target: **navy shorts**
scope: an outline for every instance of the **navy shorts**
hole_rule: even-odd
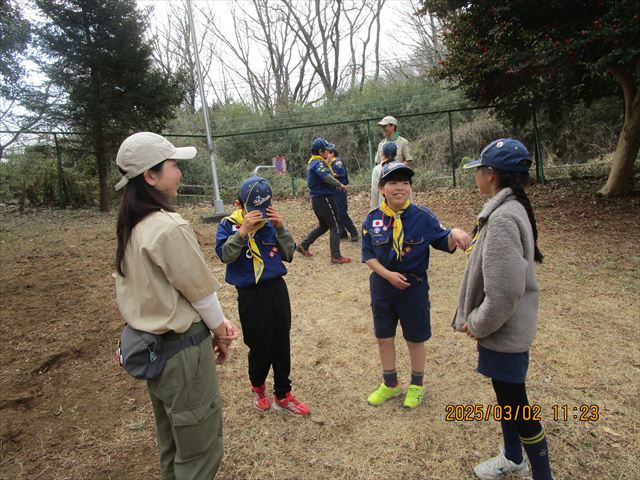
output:
[[[402,290],[397,289],[377,274],[372,273],[370,278],[371,305],[373,314],[374,332],[375,338],[390,338],[395,336],[398,322],[400,322],[405,340],[416,343],[423,342],[431,338],[429,290],[426,273],[418,274],[405,274],[411,284],[409,288]]]

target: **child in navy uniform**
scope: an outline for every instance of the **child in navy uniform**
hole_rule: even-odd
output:
[[[379,405],[403,392],[397,379],[395,347],[394,343],[398,319],[402,326],[403,334],[409,350],[412,373],[404,404],[408,408],[416,408],[423,402],[424,394],[423,382],[425,358],[424,342],[431,337],[427,271],[429,260],[429,247],[452,253],[456,247],[467,248],[471,239],[467,233],[459,229],[447,229],[442,226],[434,214],[426,208],[415,206],[410,200],[413,170],[404,163],[394,161],[384,165],[379,179],[379,192],[385,199],[380,207],[370,211],[363,224],[362,239],[362,259],[373,271],[370,277],[370,288],[374,327],[383,373],[383,384],[368,396],[368,404]]]
[[[522,452],[523,445],[531,465],[534,480],[552,480],[546,436],[540,422],[531,418],[525,383],[529,362],[529,349],[536,332],[539,297],[539,289],[535,275],[535,262],[541,262],[543,257],[537,246],[537,227],[532,207],[524,189],[528,181],[528,171],[532,163],[528,151],[522,143],[513,139],[498,139],[486,146],[478,159],[464,166],[465,169],[476,168],[476,183],[480,193],[492,197],[484,206],[479,216],[472,245],[467,251],[469,256],[460,291],[457,311],[454,320],[454,329],[468,333],[469,337],[477,341],[479,373],[491,378],[498,402],[504,412],[510,411],[512,419],[503,417],[501,424],[503,434],[504,448],[500,454],[474,467],[474,473],[481,479],[496,479],[512,473],[526,475],[529,471]]]
[[[291,262],[295,247],[293,236],[283,224],[282,218],[271,205],[272,190],[267,180],[253,175],[242,183],[239,196],[235,203],[237,210],[221,221],[217,228],[216,253],[227,266],[225,280],[237,288],[239,314],[245,344],[249,347],[248,368],[254,407],[263,411],[272,408],[298,415],[306,415],[310,412],[307,406],[295,399],[291,392],[290,369],[290,340],[291,312],[288,290],[283,277],[288,272],[282,261]],[[274,374],[274,388],[275,398],[273,404],[266,394],[265,381],[272,366]]]
[[[340,239],[348,239],[350,234],[351,242],[356,242],[359,240],[358,231],[348,213],[348,199],[347,192],[342,190],[337,190],[335,197],[336,205],[339,213],[340,235]],[[348,173],[346,166],[342,160],[338,156],[338,151],[334,148],[328,150],[328,161],[335,177],[339,182],[345,186],[349,184]]]

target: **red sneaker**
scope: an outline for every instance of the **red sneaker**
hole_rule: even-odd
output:
[[[271,406],[271,402],[266,395],[266,389],[264,384],[258,387],[251,386],[251,394],[252,400],[254,405],[258,410],[263,411],[269,410]]]
[[[297,244],[296,250],[304,256],[306,257],[310,257],[314,256],[314,254],[310,252],[310,251],[299,244],[298,246]]]
[[[342,257],[336,258],[331,258],[331,263],[334,264],[346,264],[351,262],[351,258],[343,256]]]
[[[304,404],[300,402],[295,398],[291,392],[287,392],[285,397],[282,399],[274,398],[273,409],[277,411],[290,413],[290,414],[302,416],[308,415],[310,412],[309,408]]]

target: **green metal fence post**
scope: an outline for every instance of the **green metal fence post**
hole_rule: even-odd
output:
[[[367,127],[368,145],[368,149],[370,164],[370,169],[373,170],[374,166],[373,146],[371,129],[370,120],[367,120]]]
[[[451,111],[448,111],[449,136],[450,142],[450,153],[451,155],[450,160],[452,175],[453,187],[456,187],[455,159],[454,143],[453,139],[452,118]]]
[[[288,169],[291,179],[292,196],[296,195],[295,179],[294,175],[292,153],[290,135],[289,129],[285,129],[285,134],[288,152],[287,171]]]
[[[53,138],[54,137],[56,156],[57,169],[59,189],[59,204],[60,208],[65,208],[67,203],[67,197],[66,186],[64,180],[62,162],[61,154],[57,136],[54,132]]]
[[[537,180],[543,185],[545,184],[545,180],[543,164],[541,153],[539,138],[539,134],[537,120],[537,108],[535,102],[532,105],[532,109],[534,136],[534,153],[536,164],[536,172]]]

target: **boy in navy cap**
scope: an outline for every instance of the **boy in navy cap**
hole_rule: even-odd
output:
[[[314,256],[309,250],[310,245],[319,237],[330,230],[331,263],[336,264],[351,263],[351,258],[342,256],[340,252],[340,234],[339,213],[336,203],[336,190],[346,192],[347,188],[336,179],[328,158],[330,150],[334,149],[335,145],[328,143],[324,138],[315,138],[311,146],[311,156],[308,163],[307,174],[307,184],[310,192],[312,207],[319,223],[298,246],[297,250],[306,257]]]
[[[383,384],[369,395],[368,404],[379,405],[391,398],[400,395],[403,390],[398,381],[396,369],[395,336],[399,319],[409,351],[411,366],[411,380],[404,402],[406,408],[416,408],[423,402],[424,394],[423,382],[425,358],[424,342],[431,336],[427,272],[430,246],[452,254],[456,247],[466,249],[471,240],[467,233],[459,229],[445,229],[429,209],[412,204],[410,200],[413,170],[402,162],[392,161],[383,166],[379,182],[379,192],[384,198],[381,207],[371,211],[363,222],[362,249],[362,259],[373,271],[370,277],[370,289],[374,328],[374,334],[377,339],[380,359],[383,370]]]
[[[297,415],[308,415],[308,407],[296,399],[291,392],[290,369],[290,341],[291,311],[288,290],[283,277],[288,272],[282,261],[291,262],[295,247],[294,239],[290,231],[284,227],[282,218],[272,205],[272,190],[267,180],[261,177],[253,176],[244,181],[240,189],[239,198],[234,202],[237,208],[231,215],[224,218],[217,227],[216,253],[227,266],[225,280],[237,288],[239,315],[242,327],[244,343],[249,347],[248,367],[253,403],[258,410],[265,411],[271,408]],[[265,381],[272,366],[273,370],[275,398],[273,404],[266,394]]]

